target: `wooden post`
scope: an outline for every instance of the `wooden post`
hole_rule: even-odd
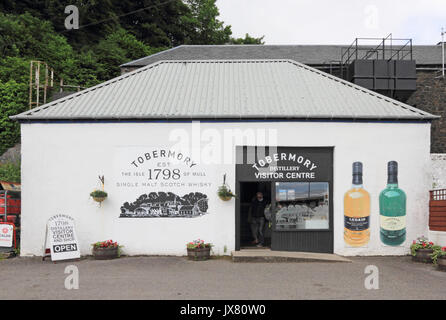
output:
[[[35,82],[36,80],[36,105],[38,108],[39,104],[39,98],[40,92],[39,92],[40,74],[40,61],[38,61],[37,64],[36,73],[36,77]]]
[[[30,66],[30,72],[29,89],[29,109],[33,108],[32,107],[32,87],[33,67],[33,62],[31,59]]]
[[[45,62],[45,76],[44,93],[44,104],[46,104],[47,91],[48,83],[48,66]]]

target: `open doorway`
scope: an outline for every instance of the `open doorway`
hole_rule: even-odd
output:
[[[254,246],[253,237],[248,219],[250,204],[257,191],[263,192],[265,201],[272,203],[273,212],[267,211],[273,221],[264,223],[265,245],[276,251],[297,251],[333,253],[333,147],[268,147],[259,154],[259,146],[237,146],[236,186],[235,228],[235,246],[236,250]],[[261,209],[256,212],[261,216]]]
[[[240,198],[240,248],[255,248],[254,238],[250,222],[248,221],[249,211],[252,202],[256,197],[256,192],[262,192],[263,196],[263,200],[267,204],[271,204],[271,182],[240,182],[240,192],[239,190]],[[266,219],[263,227],[264,241],[264,247],[271,247],[271,234],[272,226]]]

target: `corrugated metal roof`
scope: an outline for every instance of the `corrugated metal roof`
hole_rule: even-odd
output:
[[[182,45],[164,51],[123,64],[121,67],[139,67],[154,63],[163,60],[223,60],[246,59],[287,59],[302,63],[309,65],[328,65],[332,61],[340,61],[342,50],[350,47],[350,45]],[[441,46],[437,45],[412,45],[413,53],[413,58],[418,65],[441,65],[442,61],[442,57]]]
[[[226,60],[214,61],[205,61],[162,61],[139,69],[93,87],[12,117],[18,120],[120,119],[212,119],[216,118],[239,119],[270,119],[274,118],[289,119],[343,119],[433,119],[438,117],[302,64],[289,60]]]

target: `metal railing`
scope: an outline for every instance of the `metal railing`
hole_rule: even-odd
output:
[[[413,50],[412,39],[405,39],[393,38],[391,33],[386,38],[356,38],[349,47],[341,51],[341,64],[344,65],[348,64],[354,60],[363,59],[367,60],[370,59],[395,60],[402,60],[406,59],[411,60],[413,59]],[[368,43],[373,42],[373,45]]]

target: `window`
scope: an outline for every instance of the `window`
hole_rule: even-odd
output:
[[[290,230],[325,229],[329,229],[329,186],[328,182],[276,182],[276,230]]]

